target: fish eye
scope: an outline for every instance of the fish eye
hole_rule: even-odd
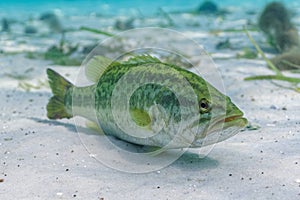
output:
[[[210,104],[208,100],[204,98],[200,100],[199,103],[199,107],[201,112],[208,112],[210,109]]]

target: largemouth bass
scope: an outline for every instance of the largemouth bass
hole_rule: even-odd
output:
[[[47,106],[47,118],[54,119],[70,118],[76,116],[81,116],[97,123],[104,133],[134,144],[151,146],[170,149],[175,148],[200,147],[222,141],[234,135],[247,124],[247,119],[243,117],[243,113],[230,99],[215,88],[201,77],[189,71],[174,65],[162,62],[158,59],[147,55],[132,57],[127,61],[118,62],[99,56],[93,57],[86,67],[86,76],[95,83],[84,87],[77,87],[51,69],[47,69],[49,83],[54,95],[50,100]]]

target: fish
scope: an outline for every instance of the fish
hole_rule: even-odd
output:
[[[140,55],[134,56],[125,61],[115,61],[97,54],[88,62],[85,69],[85,75],[92,83],[87,86],[76,86],[52,69],[47,69],[49,84],[53,94],[47,105],[47,117],[54,120],[79,116],[83,117],[95,123],[106,135],[115,137],[127,142],[139,145],[168,149],[191,148],[198,148],[220,142],[238,133],[248,122],[241,110],[232,102],[230,98],[222,93],[200,76],[177,65],[166,63],[151,55]]]

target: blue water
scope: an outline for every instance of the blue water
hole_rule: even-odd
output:
[[[156,12],[159,7],[161,7],[168,11],[185,10],[196,9],[204,0],[130,0],[9,0],[0,0],[0,17],[7,15],[18,17],[21,17],[25,15],[34,15],[42,12],[49,11],[58,10],[67,15],[88,15],[92,13],[107,15],[109,14],[126,15],[139,11],[144,15],[150,15]],[[220,7],[238,7],[253,8],[253,9],[261,7],[271,0],[250,0],[246,1],[236,0],[225,0],[219,1],[215,0]],[[286,3],[289,8],[300,4],[299,0],[282,0],[280,1]]]

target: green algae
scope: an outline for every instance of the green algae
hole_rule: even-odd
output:
[[[93,28],[82,26],[79,30],[87,31],[90,32],[98,34],[107,36],[111,37],[115,36],[114,34],[101,30]]]
[[[33,84],[25,81],[20,81],[18,85],[18,88],[25,90],[27,92],[31,91],[32,90],[38,90],[44,88],[49,88],[49,85],[47,80],[43,81],[42,80],[38,80],[37,84]]]
[[[241,58],[250,59],[256,59],[258,57],[258,53],[249,48],[245,48],[241,51],[243,52],[237,53],[236,57],[239,59]]]
[[[78,45],[72,45],[68,42],[66,42],[63,38],[58,45],[54,45],[48,48],[46,52],[41,53],[37,52],[28,52],[26,53],[26,57],[30,59],[43,59],[52,61],[52,63],[56,65],[67,66],[80,66],[82,62],[82,58],[74,57],[72,57],[72,54],[76,52],[78,48]]]
[[[256,49],[258,53],[265,61],[271,70],[275,72],[275,75],[261,75],[248,77],[243,80],[249,81],[254,80],[275,80],[287,82],[291,83],[292,85],[293,86],[289,87],[282,86],[276,83],[273,84],[276,84],[278,86],[293,90],[297,92],[300,92],[300,87],[298,87],[298,84],[300,84],[300,78],[292,77],[285,76],[266,56],[259,46],[255,41],[246,28],[244,30],[251,43],[253,44]]]

